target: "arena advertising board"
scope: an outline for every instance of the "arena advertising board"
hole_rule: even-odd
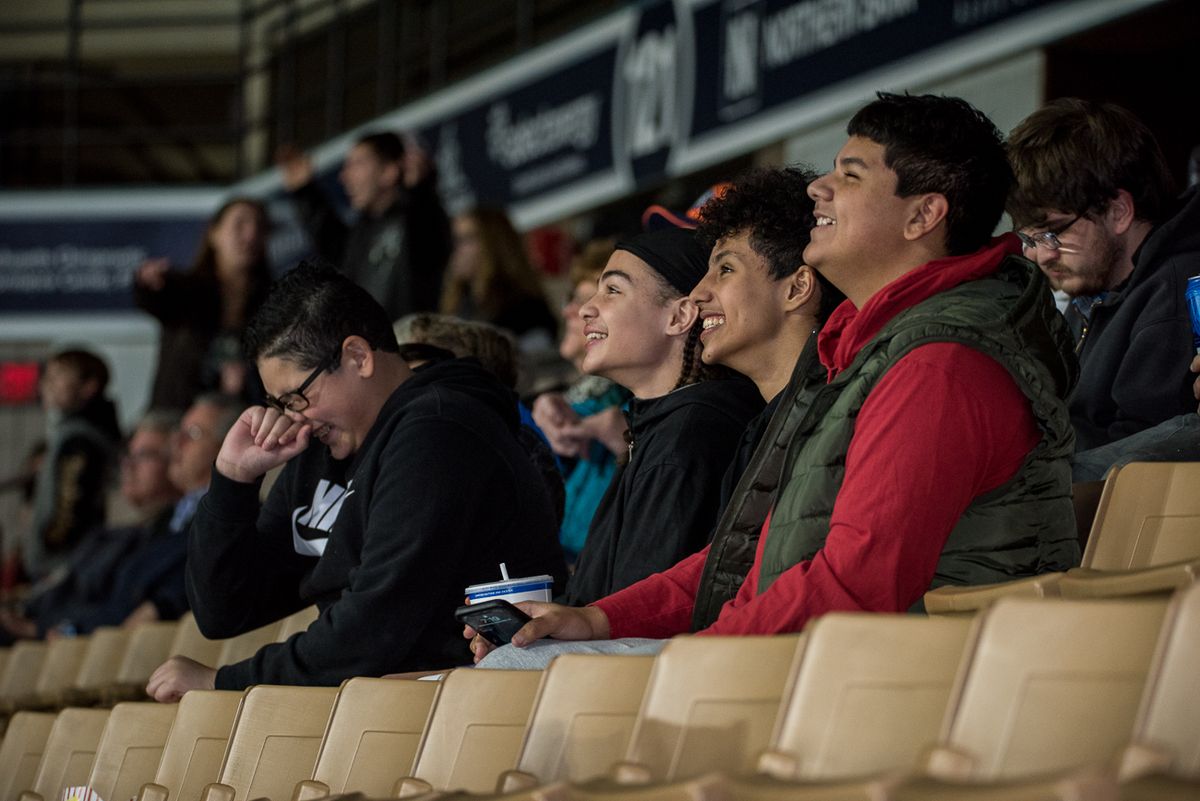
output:
[[[770,143],[805,127],[845,114],[871,97],[874,89],[916,86],[1056,39],[1159,1],[1155,0],[652,0],[628,6],[583,28],[327,142],[313,153],[321,181],[336,191],[336,172],[349,145],[365,130],[391,129],[413,133],[433,156],[447,208],[452,212],[477,204],[505,205],[521,228],[543,224]],[[187,214],[162,212],[152,191],[137,214],[116,212],[101,200],[63,220],[47,202],[41,217],[19,207],[22,193],[0,193],[0,311],[128,308],[130,271],[146,256],[167,255],[186,265],[206,217],[219,201],[206,190]],[[281,269],[303,254],[303,236],[292,221],[276,173],[270,170],[229,190],[269,198],[277,225],[271,251]],[[137,191],[120,192],[124,206],[140,197]]]

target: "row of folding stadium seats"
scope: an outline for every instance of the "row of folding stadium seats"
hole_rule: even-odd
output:
[[[194,691],[176,706],[124,702],[111,709],[67,709],[57,715],[18,712],[0,749],[0,772],[18,764],[41,763],[28,794],[4,787],[0,801],[52,799],[66,787],[87,784],[105,801],[247,801],[258,798],[302,801],[351,791],[376,796],[546,801],[644,799],[1167,799],[1200,798],[1200,583],[1165,598],[1075,601],[1005,597],[974,618],[832,613],[813,622],[802,635],[734,638],[678,637],[656,657],[577,655],[558,657],[545,672],[455,669],[433,680],[355,678],[336,688],[258,686],[244,692]]]
[[[1195,578],[1200,554],[1200,501],[1193,489],[1200,478],[1200,466],[1185,464],[1133,464],[1108,477],[1084,555],[1087,569],[1053,577],[979,589],[938,591],[926,597],[930,612],[960,614],[980,609],[998,597],[1014,594],[1073,597],[1116,596],[1166,592]],[[313,616],[311,609],[288,620],[222,643],[204,640],[190,619],[179,624],[152,624],[132,631],[104,630],[86,639],[45,644],[25,643],[10,651],[0,650],[0,702],[7,711],[138,698],[147,675],[169,653],[183,653],[204,662],[222,664],[249,656],[262,644],[304,628]],[[25,754],[24,781],[0,759],[0,790],[5,790],[6,775],[12,788],[21,788],[37,770],[37,759]],[[109,725],[120,729],[133,709],[122,708]],[[385,747],[380,760],[394,776],[397,763]],[[48,720],[28,718],[25,723],[47,733]],[[367,680],[358,680],[350,695],[364,692]],[[365,785],[367,792],[384,793],[389,787]],[[602,751],[598,761],[605,766],[614,755]],[[485,763],[483,785],[489,785],[492,771]],[[411,743],[419,736],[419,730],[406,735]],[[610,680],[603,676],[595,680],[602,685]],[[1167,559],[1167,565],[1146,568]],[[613,671],[619,663],[605,662]],[[377,761],[363,758],[363,766]],[[410,781],[409,788],[423,786]],[[506,762],[501,748],[501,767]]]
[[[151,622],[131,628],[101,628],[89,635],[45,641],[24,641],[0,650],[0,718],[21,710],[57,709],[62,707],[113,703],[144,698],[144,687],[153,670],[174,654],[187,656],[205,664],[222,665],[242,660],[252,655],[264,644],[285,639],[308,626],[318,613],[314,606],[289,617],[236,637],[224,640],[210,640],[202,636],[190,612],[178,621]]]
[[[1200,574],[1200,462],[1156,463],[1132,463],[1112,470],[1104,481],[1083,553],[1081,567],[1062,573],[1050,573],[1000,584],[970,587],[943,587],[925,594],[925,610],[932,614],[971,614],[1002,596],[1085,598],[1125,597],[1165,594],[1194,582]]]

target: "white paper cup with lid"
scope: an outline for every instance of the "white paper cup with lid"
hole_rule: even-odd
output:
[[[521,601],[529,601],[550,602],[554,578],[548,574],[522,578],[511,578],[493,582],[471,585],[465,589],[467,604],[474,604],[489,600],[502,599],[514,604]]]

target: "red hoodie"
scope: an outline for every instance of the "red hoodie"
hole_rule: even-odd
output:
[[[971,347],[954,343],[936,343],[918,347],[902,358],[882,377],[861,408],[847,453],[844,481],[835,502],[825,546],[811,559],[789,568],[761,595],[756,590],[771,517],[764,523],[754,564],[735,598],[725,604],[716,622],[700,634],[768,634],[799,631],[809,619],[833,610],[904,612],[928,589],[946,538],[972,500],[1010,480],[1041,437],[1029,402],[1001,364]],[[839,374],[892,317],[936,294],[994,273],[1004,256],[1020,252],[1017,237],[1007,234],[976,253],[929,262],[886,285],[859,310],[848,300],[835,311],[819,335],[818,353],[831,378]],[[611,637],[668,637],[689,631],[694,603],[708,548],[670,568],[596,602],[609,618]]]

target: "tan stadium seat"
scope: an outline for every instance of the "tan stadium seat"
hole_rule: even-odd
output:
[[[305,631],[319,616],[319,609],[314,605],[305,608],[283,619],[280,623],[280,627],[275,640],[281,642],[285,641],[295,634]]]
[[[1106,483],[1081,565],[1096,570],[1124,570],[1137,569],[1200,557],[1200,462],[1134,462],[1121,467],[1111,482]]]
[[[90,642],[90,637],[59,638],[46,644],[45,656],[37,675],[32,694],[12,700],[15,708],[44,709],[62,707],[65,693],[73,684],[82,664],[84,656]]]
[[[969,652],[970,664],[959,678],[939,743],[925,758],[922,775],[889,788],[887,799],[1047,798],[1086,797],[1105,785],[1106,775],[1088,768],[1110,761],[1128,741],[1167,609],[1165,600],[1053,601],[1002,599],[987,610]],[[1073,781],[1070,771],[1080,771]]]
[[[72,686],[63,693],[64,700],[73,705],[93,704],[100,699],[103,691],[115,683],[120,665],[128,649],[130,638],[130,630],[112,627],[100,627],[92,632],[79,669]]]
[[[11,651],[11,647],[0,648],[0,677],[2,677],[6,668]]]
[[[33,785],[39,764],[56,715],[52,713],[22,711],[15,714],[8,723],[3,741],[0,745],[0,801],[16,801],[21,791]]]
[[[59,801],[65,788],[86,785],[99,742],[110,712],[105,709],[66,708],[58,714],[51,729],[32,787],[20,794],[19,801]]]
[[[319,798],[335,793],[355,791],[369,795],[384,796],[390,794],[397,780],[411,774],[423,732],[430,716],[441,683],[434,681],[367,678],[360,677],[344,681],[335,701],[310,780],[300,782],[292,797],[298,801]]]
[[[555,658],[547,669],[537,697],[515,770],[503,774],[497,787],[501,791],[532,787],[540,783],[566,780],[578,782],[603,776],[625,755],[654,663],[653,656],[565,654]]]
[[[1107,571],[1082,568],[1068,571],[1058,585],[1063,598],[1084,599],[1093,598],[1098,599],[1157,595],[1168,596],[1178,589],[1196,582],[1200,575],[1200,557],[1140,569]]]
[[[1126,748],[1121,761],[1122,798],[1132,801],[1200,798],[1200,585],[1193,585],[1175,595],[1169,610],[1164,634],[1150,674],[1134,728],[1132,744]]]
[[[191,801],[198,798],[204,786],[218,779],[222,760],[243,693],[228,691],[204,691],[194,690],[185,694],[177,706],[176,714],[167,737],[153,782],[143,785],[137,795],[138,801]]]
[[[224,641],[208,639],[201,633],[192,613],[188,611],[178,621],[175,637],[169,650],[169,655],[177,655],[186,657],[205,665],[212,666],[217,665]]]
[[[911,766],[924,748],[935,742],[967,644],[970,624],[967,620],[899,615],[832,613],[817,619],[807,630],[803,653],[770,749],[759,761],[760,772],[787,779],[821,781],[856,778]]]
[[[283,622],[283,620],[272,622],[260,627],[225,640],[221,641],[221,648],[216,660],[215,666],[221,666],[233,664],[252,657],[262,647],[277,641]],[[205,663],[212,667],[214,663]]]
[[[1001,598],[975,621],[947,703],[938,746],[929,750],[906,779],[900,773],[865,782],[808,783],[788,786],[787,782],[707,777],[708,783],[688,786],[689,794],[661,795],[662,799],[778,801],[785,799],[943,801],[1033,801],[1068,798],[1101,801],[1115,797],[1115,783],[1101,772],[1067,773],[1109,759],[1128,735],[1165,611],[1165,603],[1156,600],[1081,602]],[[869,718],[855,728],[864,744],[869,744],[874,721]],[[788,762],[777,769],[771,754],[762,765],[778,776],[787,776]],[[836,756],[838,761],[859,759],[854,753]],[[1044,782],[1047,773],[1057,778]]]
[[[963,658],[971,626],[969,620],[900,615],[832,613],[819,618],[807,627],[798,665],[791,678],[779,722],[754,776],[738,776],[739,771],[711,775],[637,792],[588,792],[588,788],[551,788],[583,801],[608,797],[630,801],[635,798],[688,799],[694,798],[800,799],[868,798],[888,771],[911,768],[922,749],[935,741]]]
[[[259,685],[248,689],[242,698],[223,759],[218,782],[205,787],[201,797],[202,801],[246,801],[259,798],[289,799],[296,784],[311,775],[338,690],[332,687],[302,687]]]
[[[133,797],[142,785],[153,780],[168,734],[177,712],[178,704],[139,703],[119,703],[112,709],[98,747],[87,786],[105,800],[125,801]]]
[[[435,790],[462,790],[475,793],[492,793],[500,773],[514,766],[542,675],[541,671],[473,669],[452,670],[442,681],[442,687],[421,744],[412,776],[400,779],[396,786],[396,795],[407,797]]]
[[[150,676],[171,654],[170,650],[180,624],[176,621],[155,621],[139,624],[130,631],[129,645],[117,671],[116,679],[104,694],[111,701],[140,699],[145,697],[144,689]]]
[[[752,771],[758,754],[767,746],[778,718],[785,689],[802,650],[803,635],[716,637],[683,636],[672,639],[656,658],[625,760],[614,768],[610,777],[623,784],[673,781],[691,778],[714,771],[745,773]]]
[[[1136,571],[1200,559],[1200,462],[1134,462],[1111,471],[1106,479],[1079,569],[1065,573],[981,587],[943,587],[925,594],[925,608],[932,614],[974,612],[1004,595],[1040,595],[1078,598],[1167,593],[1188,580],[1187,570],[1154,571],[1138,578],[1113,575],[1114,571]]]
[[[33,696],[46,657],[48,643],[40,641],[20,641],[12,646],[4,671],[0,678],[0,699],[6,711],[12,711],[15,701]]]
[[[1063,597],[1079,598],[1169,594],[1177,588],[1193,582],[1200,570],[1200,462],[1134,462],[1120,468],[1105,486],[1080,568],[1068,571],[1060,585]]]

